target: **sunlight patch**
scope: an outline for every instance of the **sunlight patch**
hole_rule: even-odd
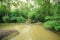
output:
[[[20,1],[24,2],[28,2],[25,0],[20,0]]]
[[[53,0],[50,0],[50,3],[53,3]]]
[[[19,27],[17,26],[16,25],[14,29],[16,30],[19,30]]]
[[[30,29],[30,25],[26,25],[25,27],[27,27],[23,30],[26,32],[28,32]]]
[[[17,8],[15,6],[11,5],[11,10],[15,10]]]

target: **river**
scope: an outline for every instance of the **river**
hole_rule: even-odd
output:
[[[16,36],[9,39],[10,40],[60,40],[60,37],[55,33],[51,31],[45,29],[42,25],[38,24],[25,24],[13,23],[9,23],[11,24],[7,23],[0,26],[4,26],[4,27],[0,29],[2,30],[16,30],[20,32],[19,35]]]

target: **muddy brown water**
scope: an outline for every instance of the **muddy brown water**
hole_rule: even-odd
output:
[[[16,23],[18,24],[4,24],[1,26],[5,26],[0,30],[16,30],[20,32],[20,34],[16,36],[9,39],[10,40],[60,40],[60,37],[55,33],[51,31],[49,31],[45,29],[39,24],[20,24]]]

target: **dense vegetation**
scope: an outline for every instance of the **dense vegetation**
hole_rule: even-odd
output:
[[[26,1],[14,0],[16,1],[12,0],[0,0],[0,23],[25,23],[29,18],[31,21],[31,23],[42,22],[43,22],[45,28],[52,29],[52,28],[57,31],[59,31],[60,29],[60,7],[59,3],[60,5],[60,0],[26,0],[28,1],[24,0]]]
[[[60,8],[60,5],[59,7],[60,1],[58,0],[57,2],[55,1],[56,2],[55,5],[51,5],[50,8],[50,13],[51,15],[45,17],[45,21],[46,20],[44,24],[45,28],[46,28],[56,31],[60,31],[60,10],[59,12]]]

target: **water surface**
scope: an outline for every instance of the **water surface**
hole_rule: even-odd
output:
[[[60,40],[60,38],[57,34],[52,32],[53,31],[49,31],[43,28],[44,27],[39,24],[21,24],[15,23],[17,24],[6,24],[2,25],[5,26],[1,29],[4,30],[17,30],[21,33],[20,34],[14,37],[9,39],[10,40]]]

